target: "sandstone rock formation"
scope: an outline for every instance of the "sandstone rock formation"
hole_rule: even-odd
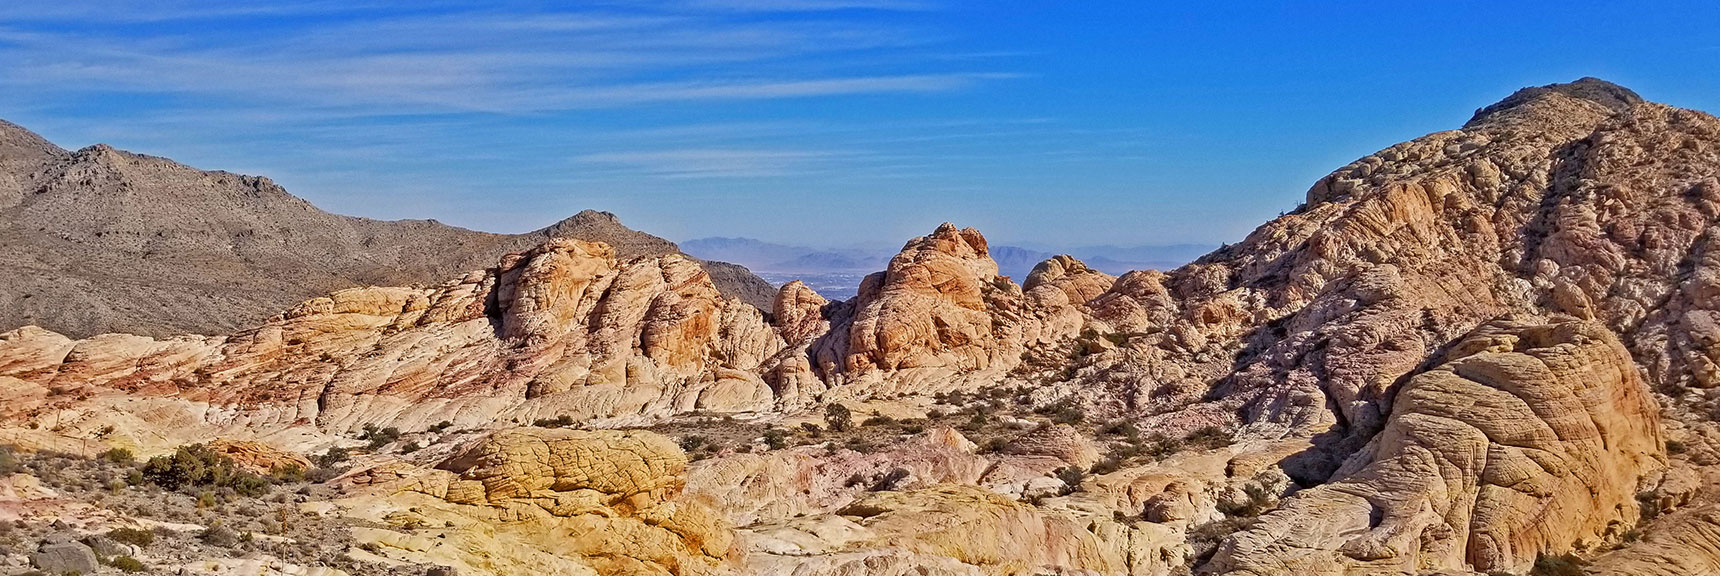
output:
[[[523,569],[541,573],[618,575],[673,574],[733,574],[739,559],[733,531],[707,500],[683,494],[688,462],[685,455],[668,438],[645,432],[516,429],[501,431],[475,441],[435,469],[372,470],[358,475],[369,487],[347,500],[349,509],[388,524],[453,527],[480,522],[490,527],[482,531],[449,530],[430,538],[381,530],[360,533],[382,557],[452,566],[478,573],[514,573]],[[496,554],[518,546],[518,554]]]
[[[882,275],[869,276],[863,284],[849,329],[848,348],[842,368],[853,373],[874,370],[894,371],[921,368],[947,368],[954,372],[975,371],[989,367],[994,362],[992,348],[1002,342],[993,334],[984,296],[997,274],[996,265],[987,255],[985,239],[974,229],[959,230],[946,222],[931,235],[910,241]]]
[[[1657,407],[1622,345],[1599,324],[1572,321],[1546,325],[1500,322],[1487,324],[1453,346],[1440,367],[1415,375],[1397,393],[1387,426],[1328,483],[1300,493],[1249,530],[1230,537],[1206,569],[1218,574],[1370,574],[1472,568],[1478,571],[1526,572],[1541,555],[1593,549],[1626,531],[1639,517],[1635,498],[1647,477],[1664,466]]]
[[[503,259],[499,266],[431,289],[369,288],[345,290],[301,304],[255,329],[226,337],[182,337],[166,340],[111,334],[77,342],[33,327],[5,334],[6,376],[20,380],[16,401],[6,403],[10,416],[28,419],[53,415],[58,424],[139,432],[138,444],[181,441],[220,432],[286,434],[301,425],[309,432],[354,430],[365,423],[419,429],[445,419],[464,426],[488,426],[499,420],[567,417],[579,420],[656,415],[699,409],[730,411],[769,409],[774,397],[758,374],[783,344],[754,307],[722,297],[697,263],[675,255],[621,264],[607,245],[574,240],[559,240]],[[142,414],[182,424],[149,441],[128,418]],[[55,410],[82,405],[70,415]]]

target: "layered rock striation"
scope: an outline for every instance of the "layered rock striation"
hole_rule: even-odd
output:
[[[1472,568],[1482,572],[1526,573],[1541,556],[1597,549],[1634,525],[1640,515],[1636,496],[1665,465],[1657,406],[1622,345],[1602,325],[1573,321],[1547,325],[1505,322],[1488,323],[1452,347],[1439,367],[1413,376],[1396,394],[1387,426],[1328,483],[1299,493],[1248,530],[1231,537],[1206,568],[1214,574],[1372,574]]]

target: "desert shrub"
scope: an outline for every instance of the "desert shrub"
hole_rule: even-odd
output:
[[[291,483],[305,481],[307,474],[304,467],[294,462],[290,462],[276,467],[271,470],[271,480],[276,483]]]
[[[431,426],[428,431],[440,433],[452,427],[453,423],[450,421],[445,420]]]
[[[120,447],[115,447],[101,453],[98,457],[102,460],[117,464],[123,464],[128,465],[133,463],[135,459],[133,453],[128,449]]]
[[[10,446],[0,446],[0,474],[10,474],[15,473],[22,468],[14,454],[14,449]]]
[[[1225,537],[1252,527],[1258,520],[1251,518],[1226,517],[1222,519],[1199,525],[1189,532],[1188,541],[1197,558],[1204,558],[1209,556],[1214,552]]]
[[[971,413],[968,421],[960,427],[965,431],[972,432],[982,430],[989,422],[989,414],[983,410],[977,409]]]
[[[763,438],[767,446],[773,450],[779,450],[788,446],[788,435],[786,431],[778,428],[769,428],[764,433]]]
[[[130,573],[143,572],[148,569],[143,563],[129,556],[120,556],[107,561],[109,565],[123,572]]]
[[[705,445],[709,441],[706,437],[699,435],[689,435],[680,439],[679,444],[684,451],[691,452],[697,450]]]
[[[837,432],[846,432],[853,426],[852,415],[850,409],[843,405],[838,403],[834,403],[826,406],[824,417],[827,427],[831,430]]]
[[[1210,449],[1231,445],[1232,437],[1219,426],[1206,426],[1196,430],[1185,436],[1184,441],[1198,448]]]
[[[266,479],[238,468],[230,458],[201,444],[193,444],[179,447],[174,454],[153,457],[142,466],[141,471],[145,481],[169,490],[177,490],[198,487],[229,488],[242,495],[251,496],[261,495],[267,491],[269,483]]]
[[[1674,440],[1666,440],[1665,445],[1667,453],[1675,455],[1682,454],[1687,451],[1687,446],[1682,441]]]
[[[858,437],[851,437],[845,441],[844,446],[849,449],[863,454],[872,452],[877,448],[872,442],[864,438]]]
[[[341,471],[333,468],[323,467],[317,467],[309,471],[306,475],[306,481],[314,483],[324,483],[340,476]]]
[[[1085,473],[1078,467],[1071,466],[1069,467],[1062,467],[1055,470],[1056,477],[1064,483],[1065,487],[1059,491],[1065,495],[1072,493],[1078,489],[1085,479]]]
[[[409,454],[419,450],[423,447],[418,442],[414,441],[409,441],[399,449],[402,454]]]
[[[980,447],[981,453],[989,454],[1006,452],[1010,445],[1009,439],[1002,437],[993,437],[984,441]]]
[[[896,424],[896,420],[890,417],[881,415],[875,415],[868,418],[861,423],[862,426],[888,426]]]
[[[149,530],[122,527],[109,531],[105,536],[114,541],[132,545],[142,548],[150,546],[155,541],[155,533]]]
[[[1112,436],[1119,436],[1127,438],[1136,438],[1140,436],[1140,431],[1132,421],[1126,420],[1114,420],[1106,424],[1100,429],[1100,433]]]
[[[1582,567],[1585,563],[1580,559],[1570,554],[1562,554],[1560,555],[1542,555],[1538,557],[1531,571],[1531,576],[1584,576]]]
[[[1061,424],[1080,424],[1085,418],[1084,411],[1072,400],[1066,399],[1057,403],[1036,408],[1035,412],[1039,414],[1049,416],[1053,422]]]
[[[1644,491],[1636,494],[1635,497],[1639,505],[1639,524],[1645,524],[1652,521],[1658,517],[1661,511],[1658,501],[1658,497],[1656,493],[1652,491]]]
[[[1161,434],[1156,434],[1148,440],[1146,454],[1156,460],[1165,458],[1174,454],[1180,451],[1184,448],[1184,441],[1166,437]]]
[[[401,435],[400,431],[394,427],[379,428],[374,424],[365,424],[359,437],[360,440],[368,440],[370,450],[375,450],[387,445],[399,439]]]
[[[551,419],[538,419],[534,420],[532,425],[535,427],[548,428],[563,428],[574,425],[575,421],[569,416],[564,414]]]
[[[208,545],[221,548],[229,548],[239,544],[239,534],[231,528],[217,525],[218,526],[212,526],[202,531],[198,536],[199,540]]]
[[[314,458],[316,464],[321,467],[330,468],[346,461],[350,458],[350,453],[348,449],[339,446],[329,448],[324,454]]]
[[[1218,507],[1219,511],[1229,516],[1253,518],[1271,509],[1275,496],[1265,487],[1252,482],[1244,485],[1243,490],[1247,500],[1240,502],[1233,502],[1221,501]]]
[[[874,491],[893,491],[897,489],[903,480],[910,476],[911,472],[903,468],[894,468],[881,477],[871,488]]]

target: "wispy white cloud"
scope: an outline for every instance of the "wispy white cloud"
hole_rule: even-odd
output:
[[[808,171],[821,164],[836,160],[841,154],[834,152],[743,149],[678,149],[634,152],[618,152],[581,155],[573,159],[578,163],[602,167],[618,167],[628,171],[668,178],[725,178],[781,176]]]
[[[693,8],[756,12],[811,12],[845,10],[872,10],[919,11],[935,9],[935,3],[912,0],[685,0],[681,5]]]
[[[869,21],[841,19],[735,20],[694,10],[482,11],[437,11],[361,19],[311,19],[294,26],[271,26],[266,34],[248,32],[246,27],[189,31],[174,27],[94,31],[28,26],[28,20],[76,16],[89,9],[32,2],[0,9],[0,35],[0,86],[60,93],[132,91],[218,99],[212,104],[297,109],[306,114],[491,112],[522,113],[710,100],[759,100],[889,93],[927,93],[963,90],[984,82],[1015,77],[1012,73],[931,65],[907,67],[877,63],[880,54],[906,54],[935,42],[921,31]],[[920,3],[885,0],[722,0],[697,3],[751,10],[830,10],[841,8],[907,9]],[[124,22],[187,17],[208,3],[183,1],[147,8],[115,6],[107,17]],[[238,19],[281,11],[342,11],[364,4],[307,2],[274,6],[234,5],[209,10]]]
[[[76,2],[49,0],[12,0],[0,6],[0,21],[73,21],[85,23],[153,23],[190,20],[216,20],[249,17],[272,17],[350,12],[376,9],[388,6],[388,2],[357,0],[322,0],[276,1],[238,0],[225,1],[203,0],[155,0],[148,2],[137,2],[126,0],[84,0]],[[439,2],[427,1],[422,6],[433,6]]]

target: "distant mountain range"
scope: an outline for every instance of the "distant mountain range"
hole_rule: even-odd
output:
[[[793,280],[801,280],[828,298],[845,299],[854,296],[860,281],[865,275],[885,268],[894,251],[864,248],[820,248],[783,244],[743,237],[710,237],[679,242],[680,250],[699,258],[740,264],[772,283],[780,284]],[[1096,245],[1065,248],[1043,245],[1023,246],[993,245],[989,247],[990,254],[999,266],[1000,274],[1023,280],[1037,264],[1057,254],[1070,254],[1096,269],[1115,275],[1142,269],[1171,269],[1188,263],[1218,247],[1212,245],[1179,244],[1131,246]]]
[[[0,332],[32,324],[79,338],[110,331],[157,336],[187,333],[222,334],[248,327],[300,302],[338,289],[367,285],[434,285],[495,264],[502,255],[534,247],[552,238],[576,238],[606,242],[624,259],[678,253],[673,242],[623,226],[613,214],[586,210],[547,228],[524,234],[493,234],[450,226],[431,220],[381,221],[326,213],[266,178],[200,170],[170,160],[97,145],[70,152],[17,125],[0,120],[0,267],[8,273],[0,285]],[[702,264],[722,292],[769,311],[775,289],[742,268],[717,261]]]

